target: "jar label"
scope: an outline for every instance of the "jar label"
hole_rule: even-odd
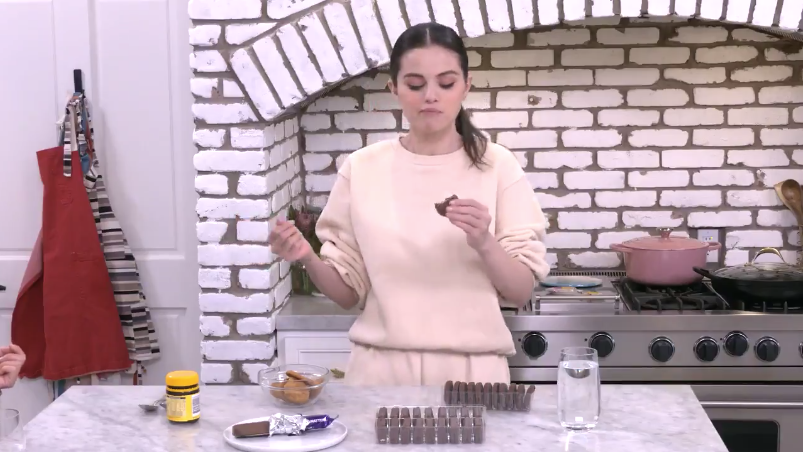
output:
[[[166,408],[168,420],[178,422],[185,422],[197,419],[200,417],[200,394],[196,393],[191,395],[181,396],[166,395]]]

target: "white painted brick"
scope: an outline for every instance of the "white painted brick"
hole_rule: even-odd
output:
[[[726,247],[730,249],[735,248],[748,248],[783,247],[783,236],[781,232],[776,230],[740,230],[738,231],[731,231],[726,234]],[[761,218],[761,213],[758,217]]]
[[[221,26],[209,24],[210,25],[199,25],[189,29],[189,44],[196,46],[213,46],[217,44],[221,34]]]
[[[258,384],[259,382],[258,376],[260,371],[267,368],[274,367],[273,360],[270,364],[258,363],[242,363],[241,366],[243,372],[247,378],[249,383],[254,384]]]
[[[196,96],[204,98],[211,98],[215,94],[217,94],[218,78],[201,78],[195,77],[190,80],[190,88],[192,93]]]
[[[498,132],[496,141],[497,143],[510,149],[552,148],[557,147],[557,132],[549,130],[526,130],[528,131],[510,132]]]
[[[273,296],[269,293],[261,294],[253,294],[247,297],[238,297],[234,295],[226,293],[202,293],[199,297],[200,308],[202,312],[208,313],[212,312],[227,313],[246,313],[257,314],[269,312],[274,306]],[[201,269],[209,271],[216,269]]]
[[[262,341],[249,341],[223,340],[221,341],[204,341],[201,345],[203,357],[210,360],[235,361],[233,360],[260,360],[272,358],[275,353],[275,345],[271,347],[271,343]]]
[[[514,42],[514,35],[511,33],[494,33],[492,34],[487,34],[482,36],[464,39],[464,43],[467,48],[508,48],[513,46]]]
[[[766,66],[761,66],[746,68],[737,68],[732,70],[731,75],[731,80],[739,82],[777,82],[787,80],[792,77],[793,69],[791,66]]]
[[[193,160],[196,170],[201,171],[239,171],[254,172],[266,170],[265,153],[260,151],[216,151],[201,151],[193,156]]]
[[[195,119],[210,124],[237,124],[256,121],[257,117],[249,105],[244,103],[224,104],[199,104],[197,103],[192,105],[192,111]]]
[[[520,109],[543,108],[552,108],[557,105],[558,93],[551,91],[500,91],[496,93],[496,109]]]
[[[322,76],[314,65],[298,32],[292,24],[288,24],[278,29],[276,34],[287,57],[303,89],[308,94],[312,94],[320,90],[323,86],[323,81]],[[265,67],[264,68],[269,77],[273,81],[272,75],[273,67]],[[280,95],[283,91],[282,87],[275,87]],[[275,66],[277,61],[270,66]],[[283,101],[286,99],[282,97]]]
[[[330,128],[332,124],[330,115],[324,114],[304,114],[301,119],[301,127],[306,131],[316,131],[325,130]]]
[[[728,128],[726,129],[695,129],[693,132],[693,140],[693,145],[704,146],[730,147],[752,145],[755,141],[755,135],[752,129],[746,128]]]
[[[643,65],[659,65],[682,64],[686,63],[690,58],[690,49],[682,47],[651,47],[644,48],[634,48],[629,51],[629,61],[636,64]]]
[[[597,191],[594,198],[596,206],[604,208],[637,207],[651,207],[656,204],[657,194],[655,191]]]
[[[466,98],[463,102],[463,107],[469,110],[484,109],[491,109],[491,93],[483,92],[469,92]]]
[[[736,207],[753,207],[757,206],[762,207],[782,206],[782,203],[773,189],[767,189],[765,190],[731,190],[726,193],[727,204]]]
[[[196,234],[199,242],[217,243],[221,241],[227,230],[228,226],[226,222],[209,221],[201,222],[196,223]]]
[[[672,211],[626,211],[622,213],[622,221],[626,228],[638,227],[651,228],[669,227],[672,228],[677,227],[683,224],[683,217]]]
[[[223,199],[199,198],[196,204],[196,212],[201,218],[216,219],[247,218],[267,218],[271,212],[269,202],[265,200],[235,199]]]
[[[596,248],[601,249],[610,249],[610,245],[615,244],[619,244],[633,239],[650,236],[646,231],[623,231],[621,232],[603,232],[598,234],[597,240],[595,243]]]
[[[558,212],[557,219],[559,228],[565,230],[584,230],[607,229],[615,228],[618,224],[618,214],[615,212],[600,211],[598,212]]]
[[[710,84],[721,83],[726,80],[726,69],[722,67],[717,67],[713,68],[668,68],[664,70],[664,77],[669,80],[676,80],[688,84]]]
[[[533,4],[530,0],[512,0],[511,3],[513,13],[514,25],[514,29],[523,29],[532,28],[535,23]]]
[[[760,131],[760,139],[762,144],[766,146],[801,145],[803,145],[803,131],[799,128],[765,128]]]
[[[797,221],[794,215],[791,211],[785,209],[783,210],[759,210],[756,221],[759,226],[780,227],[786,227],[797,226]]]
[[[333,83],[345,77],[346,73],[345,69],[340,61],[336,51],[326,32],[320,17],[317,13],[312,13],[299,19],[298,24],[305,39],[316,59],[321,70],[324,80],[328,83]],[[352,3],[352,8],[356,8],[357,0]]]
[[[551,25],[559,23],[559,13],[558,2],[554,0],[550,1],[541,1],[537,2],[538,13],[538,17],[540,24],[545,25]]]
[[[469,60],[469,66],[470,68],[474,68],[480,66],[482,63],[482,56],[479,52],[472,50],[468,51],[467,52]]]
[[[531,172],[526,174],[528,181],[532,187],[532,188],[537,190],[542,189],[546,189],[557,188],[559,184],[558,181],[558,177],[557,173],[549,172],[537,172],[533,173]]]
[[[765,57],[767,60],[772,62],[777,61],[803,61],[803,49],[799,50],[795,52],[782,50],[773,48],[765,48]]]
[[[586,249],[591,247],[591,234],[578,232],[555,232],[547,234],[545,244],[548,249]]]
[[[539,169],[556,169],[564,167],[576,169],[583,169],[593,164],[592,152],[588,151],[548,151],[544,152],[537,152],[533,153],[533,167]]]
[[[307,112],[347,111],[354,111],[358,110],[358,100],[352,97],[342,96],[327,96],[317,100],[307,108]]]
[[[558,127],[589,127],[593,125],[593,114],[586,110],[551,110],[533,112],[532,117],[532,123],[533,127],[557,128]]]
[[[675,5],[674,12],[679,16],[681,20],[692,17],[696,15],[697,4],[697,0],[676,0]]]
[[[569,49],[561,51],[561,65],[566,66],[617,66],[624,63],[624,50],[615,48],[607,49]]]
[[[330,3],[323,8],[324,16],[333,37],[334,37],[345,67],[350,75],[358,75],[365,71],[368,67],[366,63],[363,51],[344,5],[339,3]]]
[[[536,197],[543,209],[560,209],[579,208],[583,209],[591,207],[591,195],[588,193],[570,193],[563,195],[556,195],[548,193],[536,193]]]
[[[685,105],[689,102],[689,97],[687,93],[680,89],[662,89],[658,90],[644,89],[636,89],[627,91],[627,103],[631,106],[680,106]]]
[[[231,80],[224,79],[222,80],[223,86],[223,96],[230,98],[241,98],[245,96],[243,92],[235,81]]]
[[[684,27],[679,27],[675,29],[676,35],[670,38],[671,42],[705,44],[726,41],[728,38],[728,32],[725,28],[718,26],[688,26]]]
[[[362,136],[357,133],[337,133],[333,134],[305,134],[305,139],[306,151],[313,152],[344,151],[352,151],[363,147]]]
[[[458,0],[458,3],[463,22],[463,27],[466,34],[469,38],[481,36],[485,34],[485,28],[483,22],[482,14],[478,0]],[[489,40],[493,40],[493,35],[489,35]],[[511,46],[512,44],[512,35],[511,37]]]
[[[266,11],[269,18],[276,19],[281,19],[290,16],[303,10],[314,6],[323,2],[325,0],[268,0]]]
[[[238,277],[240,287],[247,289],[263,290],[272,288],[275,283],[272,279],[270,270],[252,269],[240,269]]]
[[[603,86],[630,86],[651,85],[658,81],[660,77],[660,73],[659,69],[651,68],[628,68],[624,69],[599,69],[595,70],[595,84]]]
[[[305,179],[305,187],[308,192],[330,192],[337,178],[337,174],[308,174]]]
[[[591,8],[591,16],[600,18],[605,17],[614,16],[613,0],[600,0],[592,3]]]
[[[631,146],[638,147],[647,147],[651,146],[666,147],[678,147],[686,145],[688,141],[688,132],[682,130],[672,129],[645,129],[632,131],[628,139]]]
[[[260,335],[265,335],[272,334],[275,330],[274,318],[270,317],[247,317],[249,318],[244,318],[237,321],[237,331],[241,336]]]
[[[389,61],[389,53],[380,24],[374,11],[374,0],[351,0],[350,5],[364,48],[366,56],[370,66],[377,66],[385,63]]]
[[[679,190],[673,191],[669,190],[665,190],[661,192],[659,204],[663,207],[676,207],[680,208],[699,207],[719,207],[722,203],[722,193],[717,190]]]
[[[220,52],[216,50],[206,50],[202,51],[196,51],[190,54],[190,67],[198,72],[221,72],[226,71],[228,67]]]
[[[752,213],[749,211],[723,211],[719,212],[691,212],[688,217],[687,221],[689,227],[695,228],[704,227],[738,227],[749,226],[752,222]]]
[[[555,65],[554,50],[505,50],[503,51],[495,51],[491,52],[491,66],[495,68],[539,67],[547,67]]]
[[[572,129],[562,132],[561,138],[565,147],[598,148],[608,148],[616,146],[622,143],[622,134],[616,130],[581,130]]]
[[[234,148],[263,148],[265,141],[264,129],[253,129],[235,128],[237,127],[231,129],[231,143]]]
[[[758,179],[762,181],[764,186],[770,187],[781,181],[788,179],[803,180],[803,170],[797,169],[767,169],[763,170],[758,170]]]
[[[612,252],[593,252],[587,251],[581,253],[568,255],[569,262],[571,266],[583,268],[618,268],[621,264],[621,259],[618,253]]]
[[[228,180],[225,175],[215,174],[210,174],[208,175],[200,175],[195,178],[195,188],[198,193],[214,195],[224,195],[228,193]]]
[[[267,242],[269,231],[269,223],[264,221],[238,221],[236,227],[237,237],[238,241],[251,242]]]
[[[660,112],[653,110],[625,109],[612,109],[610,110],[601,110],[598,114],[598,121],[601,126],[649,126],[657,124],[660,119]]]
[[[586,13],[585,9],[586,5],[584,0],[565,0],[561,3],[563,3],[564,20],[568,22],[575,21],[586,20]]]
[[[758,99],[759,103],[764,104],[803,103],[803,86],[773,86],[769,87],[764,87],[759,90]]]
[[[472,78],[471,82],[473,87],[478,88],[498,88],[516,86],[525,86],[527,82],[526,72],[522,70],[499,70],[495,71],[471,71]]]
[[[198,272],[198,280],[200,288],[215,289],[227,289],[231,287],[231,272],[229,269],[219,268],[201,268]]]
[[[552,69],[550,70],[536,70],[528,72],[527,82],[531,86],[574,86],[593,85],[593,72],[589,69]]]
[[[280,100],[285,107],[292,105],[302,100],[303,96],[287,67],[283,63],[283,59],[272,36],[267,36],[255,42],[252,47],[259,61],[272,85],[276,91]],[[302,86],[312,81],[308,80],[306,83],[302,80]],[[245,89],[248,91],[247,84]]]
[[[662,166],[668,168],[696,168],[713,167],[718,168],[723,165],[725,157],[725,151],[721,149],[684,149],[680,150],[667,150],[662,152]]]
[[[739,62],[746,62],[754,59],[758,57],[758,51],[755,47],[749,46],[722,46],[713,48],[701,48],[696,50],[695,54],[695,58],[697,62],[705,64],[719,64]]]
[[[780,149],[755,149],[753,150],[732,150],[728,152],[728,164],[762,168],[763,167],[773,167],[788,166],[790,161],[784,150]]]
[[[365,93],[364,98],[363,111],[377,111],[398,110],[401,108],[395,95],[391,93]]]
[[[482,129],[506,129],[527,127],[529,123],[529,114],[525,111],[501,112],[480,112],[478,111],[471,114],[472,122],[478,127]]]
[[[693,174],[692,180],[694,185],[699,186],[750,186],[755,182],[755,177],[752,171],[748,170],[702,170]]]
[[[723,111],[713,108],[693,108],[671,109],[671,108],[664,111],[664,121],[667,125],[674,126],[685,126],[716,125],[724,123],[724,115]]]
[[[734,266],[746,264],[750,261],[749,256],[749,251],[745,250],[728,250],[725,254],[724,266]]]
[[[264,265],[273,261],[273,255],[269,247],[257,245],[227,245],[207,244],[198,246],[198,261],[200,265],[207,266],[229,266]]]
[[[620,15],[623,17],[637,17],[641,15],[642,3],[637,0],[620,0]]]
[[[579,171],[575,172],[564,172],[563,179],[564,184],[567,188],[576,190],[597,189],[617,189],[624,188],[625,184],[625,173],[620,171]]]
[[[196,145],[200,147],[214,148],[221,147],[224,142],[226,131],[225,129],[195,129],[193,133],[193,140]]]
[[[331,166],[333,160],[332,156],[325,154],[305,154],[301,157],[303,158],[304,166],[307,172],[315,172],[323,170]]]
[[[793,110],[792,116],[795,123],[803,123],[803,107],[798,107]]]
[[[223,317],[217,316],[202,316],[200,318],[200,330],[204,336],[221,337],[225,337],[229,335],[230,331],[230,327],[225,321]]]
[[[400,7],[399,2],[374,2],[377,6],[380,14],[381,20],[387,33],[391,47],[395,44],[399,36],[403,33],[407,26],[405,23]],[[442,15],[439,16],[439,11],[435,11],[435,17],[438,22],[456,29],[453,25],[456,22],[454,17],[451,18],[451,24],[442,22]]]
[[[207,384],[222,384],[231,383],[233,379],[233,368],[231,364],[221,363],[201,363],[201,371],[200,378],[202,383]]]
[[[727,105],[743,105],[755,102],[755,94],[752,87],[737,87],[735,88],[694,88],[694,102],[699,105],[710,105],[714,106]]]
[[[795,246],[800,246],[800,243],[801,244],[799,231],[790,231],[788,234],[788,241],[790,245]]]
[[[261,23],[239,24],[231,24],[226,26],[225,33],[226,41],[232,45],[240,45],[265,33],[275,27],[276,23],[274,22],[259,22]]]
[[[645,150],[643,151],[599,151],[596,153],[597,157],[597,162],[600,168],[605,169],[634,168],[643,168],[658,167],[660,160],[658,152]]]
[[[262,2],[259,0],[189,0],[188,9],[190,19],[209,20],[250,19],[255,19],[261,17],[262,7]]]
[[[387,89],[390,78],[389,74],[384,72],[380,72],[373,77],[363,76],[355,78],[341,86],[340,90],[347,90],[358,87],[364,90],[373,91],[383,91]]]
[[[580,45],[588,43],[591,38],[589,29],[576,28],[574,29],[554,29],[549,31],[532,33],[527,33],[527,45],[535,47],[547,47],[567,45]]]
[[[684,187],[688,185],[689,181],[689,176],[688,171],[674,170],[668,171],[633,171],[628,174],[628,186],[642,188],[665,187]]]
[[[564,91],[562,94],[562,103],[564,107],[571,108],[617,107],[622,104],[624,100],[621,92],[615,89],[604,89],[602,90],[590,90],[584,91],[580,90],[574,91]]]
[[[655,44],[658,42],[660,35],[659,29],[650,27],[631,27],[627,28],[603,28],[596,31],[596,39],[598,43],[606,45],[623,45],[646,44]]]

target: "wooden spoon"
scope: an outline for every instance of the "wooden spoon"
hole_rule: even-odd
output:
[[[799,225],[803,225],[803,190],[798,182],[792,179],[788,179],[777,184],[774,187],[779,197],[786,207],[790,209],[794,213]]]

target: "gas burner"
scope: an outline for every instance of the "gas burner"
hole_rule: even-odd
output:
[[[777,302],[741,302],[744,311],[753,312],[758,312],[772,314],[803,314],[803,306],[799,303]]]
[[[723,310],[728,308],[727,303],[703,282],[684,286],[665,287],[649,286],[635,282],[626,278],[613,283],[620,290],[625,302],[631,310],[639,312],[643,310],[659,311],[694,311]]]

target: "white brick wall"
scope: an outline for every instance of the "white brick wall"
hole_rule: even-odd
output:
[[[395,99],[387,90],[388,74],[374,68],[387,64],[391,46],[408,24],[434,20],[456,28],[466,40],[474,86],[464,105],[491,138],[513,150],[551,221],[548,261],[554,266],[568,268],[614,268],[621,265],[620,256],[610,250],[610,244],[652,233],[656,227],[690,228],[721,227],[726,249],[722,264],[744,264],[760,247],[776,246],[793,259],[800,241],[792,218],[776,197],[772,185],[789,177],[803,181],[803,53],[799,46],[734,24],[690,24],[680,17],[640,18],[642,1],[620,2],[621,17],[612,17],[614,2],[485,1],[454,2],[370,0],[189,0],[188,10],[193,23],[188,31],[191,53],[195,156],[199,251],[203,344],[202,380],[207,383],[255,383],[257,372],[275,362],[275,316],[290,294],[289,265],[277,262],[266,243],[271,218],[283,214],[290,203],[324,206],[335,172],[348,153],[379,140],[393,138],[408,127]],[[700,16],[771,25],[778,5],[782,27],[799,27],[800,1],[752,2],[703,1]],[[648,0],[649,14],[696,15],[692,1]],[[570,24],[546,28],[564,19]],[[597,18],[580,22],[588,14]]]

